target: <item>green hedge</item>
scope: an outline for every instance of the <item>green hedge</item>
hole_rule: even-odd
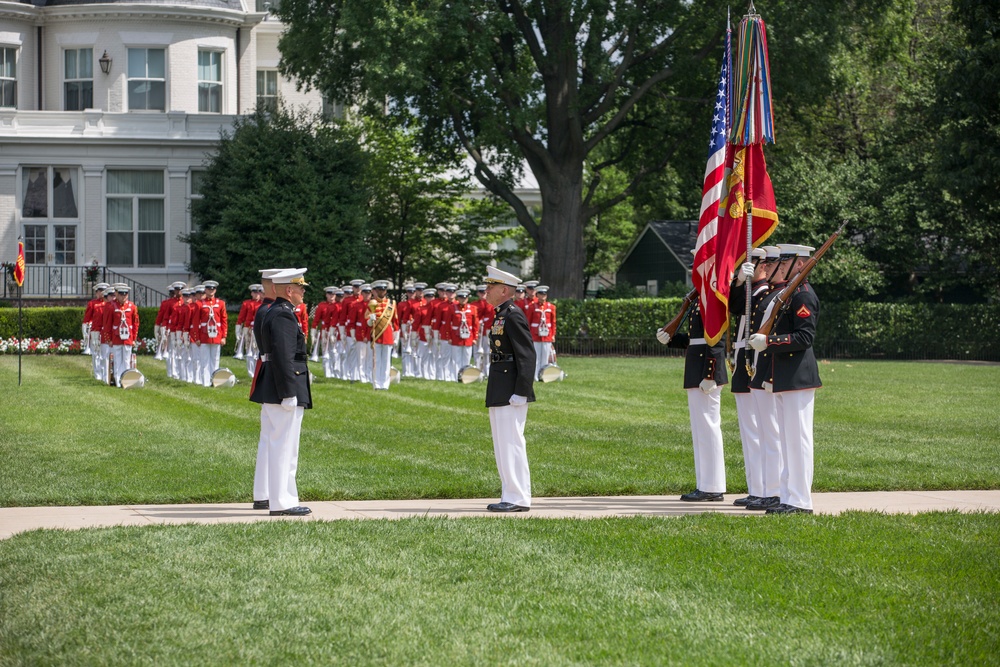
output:
[[[821,356],[869,358],[915,358],[1000,360],[1000,345],[997,341],[1000,329],[1000,304],[916,304],[842,303],[822,306],[815,348]],[[589,349],[596,353],[615,351],[634,354],[656,353],[655,331],[677,314],[681,302],[680,298],[664,299],[639,298],[627,300],[557,300],[559,340],[564,351]],[[588,346],[577,345],[586,326]],[[604,351],[601,342],[609,343]]]
[[[997,341],[1000,329],[1000,305],[844,303],[823,305],[815,347],[821,356],[872,358],[922,358],[1000,360],[1000,345]],[[566,353],[578,347],[575,342],[584,338],[580,331],[586,330],[587,349],[596,353],[614,351],[632,354],[660,354],[660,346],[655,341],[655,332],[677,313],[681,300],[677,298],[659,299],[639,298],[624,300],[557,300],[560,344]],[[83,308],[27,308],[23,310],[25,338],[80,339]],[[17,336],[17,308],[0,308],[0,339]],[[152,338],[157,308],[140,308],[140,338]],[[222,353],[231,355],[235,342],[231,335]],[[612,341],[616,346],[605,349],[601,345]]]

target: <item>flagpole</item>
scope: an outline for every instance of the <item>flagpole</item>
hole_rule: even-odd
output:
[[[23,321],[22,317],[23,293],[23,286],[18,286],[18,342],[18,385],[20,388],[22,381],[22,360],[23,338]]]

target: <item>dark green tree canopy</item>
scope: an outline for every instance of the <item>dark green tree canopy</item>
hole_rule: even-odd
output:
[[[261,112],[237,120],[233,132],[223,137],[213,158],[207,164],[200,190],[202,197],[192,202],[192,233],[186,237],[192,249],[191,271],[205,278],[220,282],[219,294],[230,300],[245,298],[247,285],[259,282],[259,268],[307,267],[311,302],[321,298],[323,286],[364,273],[371,262],[364,182],[366,158],[359,146],[358,132],[324,123],[280,109],[270,114]]]

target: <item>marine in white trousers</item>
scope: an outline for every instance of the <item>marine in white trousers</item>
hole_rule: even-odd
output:
[[[207,387],[211,387],[211,376],[213,372],[219,368],[220,357],[221,353],[221,345],[204,343],[200,346],[201,352],[201,373],[199,383]]]
[[[781,446],[782,466],[780,477],[780,494],[781,503],[804,509],[813,509],[811,494],[811,488],[813,477],[813,422],[815,389],[807,389],[774,393]]]
[[[472,357],[472,346],[451,345],[452,360],[451,364],[454,370],[454,373],[450,380],[457,380],[459,371],[464,368],[470,365]]]
[[[103,347],[100,341],[100,333],[92,331],[89,335],[92,355],[92,366],[94,377],[98,380],[103,381],[107,378],[106,367],[106,362],[103,355]]]
[[[750,391],[746,393],[734,393],[745,467],[748,494],[757,497],[764,497],[763,477],[760,436],[755,403]]]
[[[547,365],[548,365],[552,349],[552,342],[540,342],[534,341],[533,345],[536,355],[535,380],[538,380],[541,369]]]
[[[257,498],[257,477],[262,474],[267,480],[267,496],[270,511],[286,510],[299,505],[296,478],[299,439],[304,412],[304,408],[300,406],[287,406],[263,403],[261,411],[261,438],[267,440],[267,466],[265,471],[255,470],[255,498]]]
[[[761,496],[767,498],[780,497],[780,477],[782,465],[781,443],[776,410],[775,395],[762,389],[751,389],[750,395],[753,401],[756,414],[760,447],[760,464],[762,491]]]
[[[390,377],[392,346],[380,343],[374,344],[374,373],[371,381],[375,390],[385,390],[389,389]]]
[[[507,502],[524,507],[531,507],[531,493],[530,474],[526,452],[526,443],[524,435],[528,406],[527,403],[518,406],[510,405],[488,408],[494,447],[495,457],[502,487],[500,502]]]
[[[270,411],[265,410],[262,403],[260,418],[261,425],[256,460],[253,487],[253,502],[268,501],[270,492],[269,483],[269,445],[268,438],[273,431],[270,421]]]
[[[111,347],[114,366],[114,376],[116,385],[120,384],[120,380],[121,374],[130,367],[133,349],[131,345],[115,345]]]
[[[448,381],[457,379],[457,370],[452,371],[452,356],[451,345],[448,341],[438,340],[438,356],[435,376],[437,380]]]
[[[721,400],[722,386],[717,386],[706,394],[699,388],[687,389],[690,421],[693,443],[696,483],[696,489],[708,493],[726,493],[726,483],[721,426]]]

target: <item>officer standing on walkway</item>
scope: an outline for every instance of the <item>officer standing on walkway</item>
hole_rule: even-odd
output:
[[[311,513],[310,509],[299,505],[296,476],[300,434],[304,410],[312,407],[306,340],[294,309],[303,303],[307,284],[304,278],[305,269],[295,269],[271,276],[277,298],[263,315],[260,331],[260,350],[263,363],[251,391],[250,400],[262,404],[262,430],[267,416],[268,496],[270,515],[302,516]]]
[[[494,322],[489,332],[492,363],[489,372],[486,396],[486,402],[489,412],[495,456],[502,487],[500,503],[488,504],[487,509],[494,512],[524,512],[529,510],[531,502],[530,477],[524,435],[528,404],[534,401],[533,380],[536,359],[528,323],[523,311],[514,305],[513,297],[520,278],[493,267],[488,267],[486,298],[496,309]]]

